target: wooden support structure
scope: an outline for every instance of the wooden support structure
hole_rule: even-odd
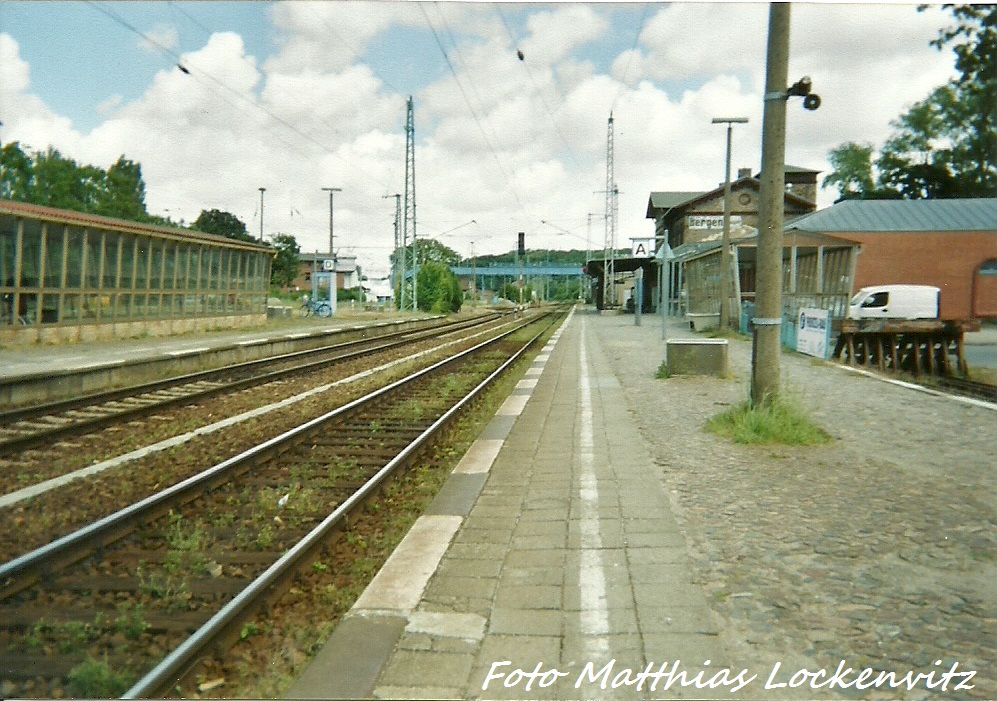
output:
[[[918,376],[923,374],[968,377],[968,369],[963,350],[963,336],[965,332],[980,330],[979,321],[843,319],[840,323],[838,339],[832,357],[846,361],[850,365],[871,367],[883,372],[904,372]]]

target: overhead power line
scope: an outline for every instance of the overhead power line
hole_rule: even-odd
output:
[[[178,69],[195,79],[207,82],[234,96],[239,101],[261,112],[305,141],[352,167],[381,188],[392,187],[361,168],[356,168],[355,164],[349,163],[332,148],[265,106],[234,89],[208,72],[198,68],[193,68],[184,62],[182,56],[148,34],[137,28],[108,7],[108,3],[87,0],[87,4],[135,34],[175,62]],[[294,146],[275,132],[272,132],[285,144],[293,148]]]
[[[424,5],[421,1],[418,5],[424,16],[427,24],[442,55],[472,116],[491,155],[507,182],[511,193],[515,199],[521,211],[528,216],[528,213],[515,188],[512,178],[503,165],[495,147],[486,133],[481,119],[476,111],[442,42],[425,9]]]

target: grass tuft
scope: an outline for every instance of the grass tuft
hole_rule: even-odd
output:
[[[752,407],[749,402],[741,403],[709,419],[704,427],[709,431],[732,438],[736,443],[755,444],[817,445],[830,442],[830,435],[810,419],[799,405],[793,401],[780,396],[768,404]]]

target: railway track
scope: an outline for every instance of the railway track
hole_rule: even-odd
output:
[[[219,394],[232,392],[320,369],[359,356],[490,323],[502,317],[498,313],[473,319],[432,324],[429,328],[394,332],[348,341],[319,348],[291,353],[84,396],[0,412],[0,456],[50,444],[66,436],[75,436],[158,413],[168,409],[193,403]]]
[[[997,403],[997,386],[990,384],[960,378],[944,376],[932,378],[934,385],[943,390],[974,398]]]
[[[391,476],[425,451],[463,409],[561,317],[547,314],[417,372],[257,446],[52,543],[0,565],[0,647],[5,657],[2,684],[5,696],[151,696],[171,690],[205,650],[239,638],[241,622],[290,581],[298,568],[322,566],[322,553],[353,512],[379,490]]]

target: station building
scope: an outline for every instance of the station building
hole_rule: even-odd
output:
[[[0,199],[0,344],[19,344],[65,342],[169,334],[265,323],[273,248],[183,229],[146,224]]]

